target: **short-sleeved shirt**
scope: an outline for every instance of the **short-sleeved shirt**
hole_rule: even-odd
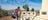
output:
[[[18,17],[21,15],[21,10],[19,9],[17,9]]]
[[[15,17],[19,16],[18,15],[18,14],[19,13],[15,12],[11,14]]]

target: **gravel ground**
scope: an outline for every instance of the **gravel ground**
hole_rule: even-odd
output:
[[[12,16],[6,16],[1,18],[0,19],[1,20],[15,20],[17,19],[13,19]],[[19,17],[18,20],[20,20]]]
[[[12,20],[14,19],[10,16],[7,16],[0,18],[0,20]]]

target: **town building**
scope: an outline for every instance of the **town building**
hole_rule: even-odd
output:
[[[33,20],[34,17],[36,17],[36,12],[30,11],[22,11],[21,14],[21,18],[19,19],[24,20]]]
[[[40,10],[39,16],[37,16],[34,18],[34,20],[48,20],[48,0],[42,0],[42,6]],[[35,17],[31,15],[33,14],[31,11],[24,11],[22,12],[21,17],[23,20],[29,20],[29,19],[27,19],[27,17],[29,18],[29,17]],[[30,18],[30,20],[33,20],[33,18]],[[30,15],[28,15],[30,13]],[[22,15],[23,15],[23,18]],[[35,13],[35,14],[37,14]],[[30,16],[28,17],[28,16]],[[27,16],[28,15],[28,16]]]

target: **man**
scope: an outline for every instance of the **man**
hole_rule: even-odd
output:
[[[12,18],[13,16],[14,20],[18,20],[18,15],[17,10],[16,8],[15,12],[12,13]]]
[[[18,19],[20,20],[21,12],[20,7],[18,7],[17,10],[18,15]]]
[[[21,13],[20,7],[17,8],[18,17],[20,17]]]

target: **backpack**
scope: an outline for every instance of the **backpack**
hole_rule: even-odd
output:
[[[16,18],[17,14],[18,13],[13,13],[12,16],[14,18]]]

